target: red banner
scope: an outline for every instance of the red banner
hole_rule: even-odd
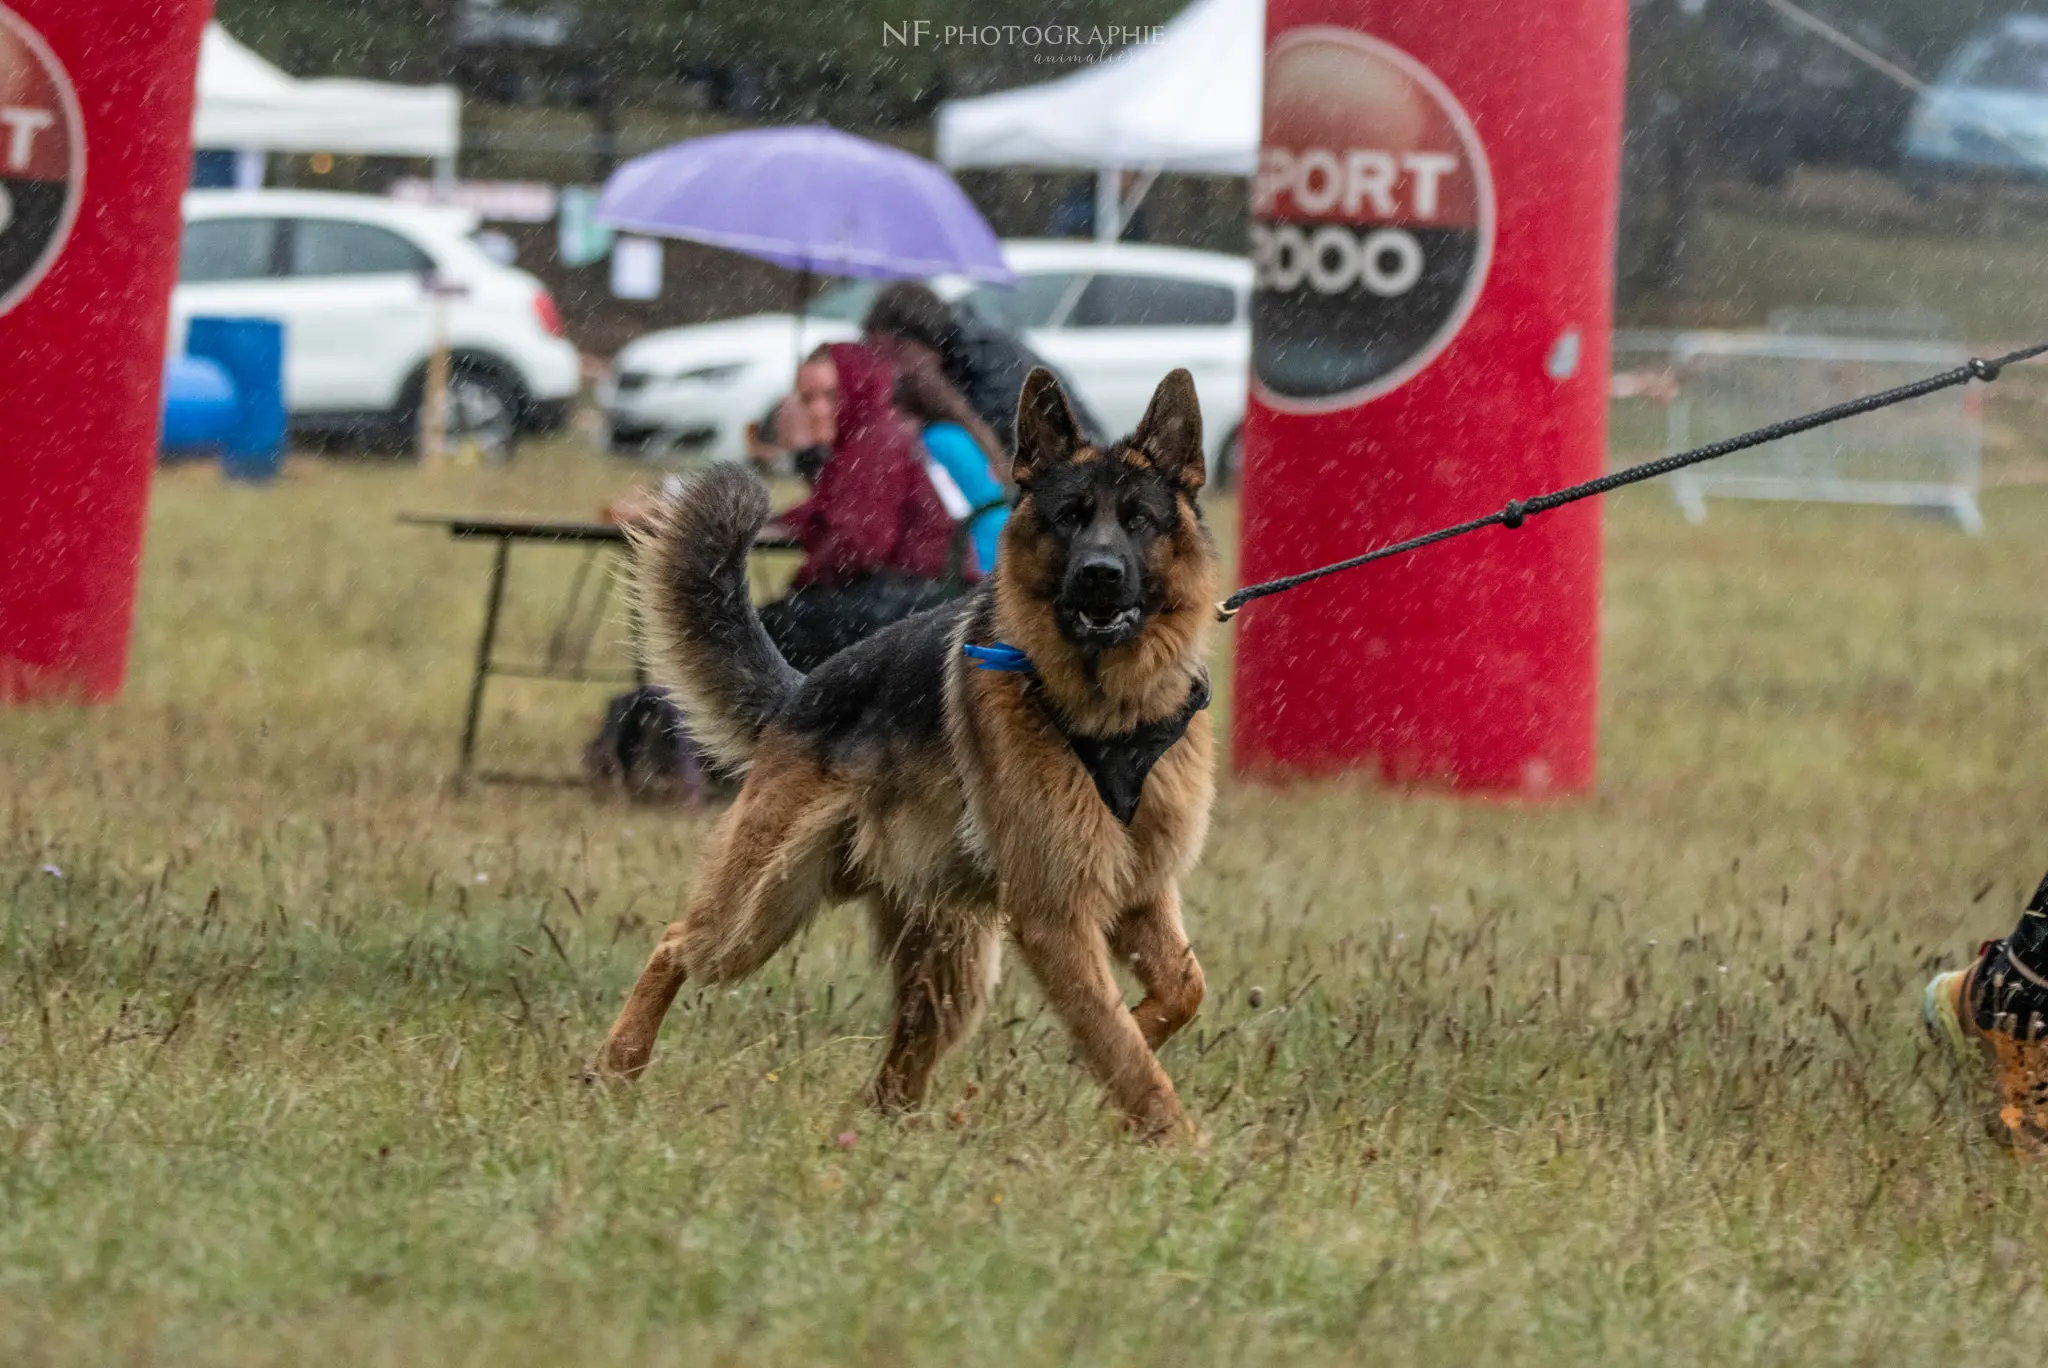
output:
[[[1506,501],[1592,477],[1602,469],[1626,23],[1622,0],[1558,0],[1486,9],[1411,0],[1269,0],[1263,155],[1254,192],[1253,396],[1244,435],[1243,579],[1278,577],[1500,508]],[[1258,601],[1239,618],[1233,740],[1236,765],[1252,773],[1371,771],[1390,781],[1534,796],[1582,791],[1593,782],[1600,568],[1599,506],[1590,502],[1546,515],[1519,532],[1487,532]]]
[[[124,672],[147,494],[157,446],[169,297],[177,268],[180,196],[189,179],[192,108],[200,34],[211,6],[204,0],[0,0],[0,352],[8,361],[0,376],[0,701],[41,698],[106,699],[118,692]]]

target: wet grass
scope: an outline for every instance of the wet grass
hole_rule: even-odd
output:
[[[832,915],[755,983],[684,998],[642,1087],[622,1096],[575,1081],[657,925],[686,888],[704,817],[599,805],[578,791],[503,788],[459,798],[446,786],[487,552],[392,520],[400,508],[493,507],[580,515],[620,484],[620,471],[563,449],[496,473],[305,463],[270,491],[223,489],[202,469],[159,481],[129,694],[117,708],[0,713],[0,1363],[1112,1363],[2032,1361],[2041,1317],[2048,1191],[1990,1146],[1915,1019],[1922,977],[2006,925],[2044,861],[2048,491],[1993,491],[1982,540],[1882,511],[1724,506],[1693,529],[1652,489],[1612,505],[1600,792],[1588,802],[1528,809],[1321,784],[1276,793],[1226,784],[1209,855],[1187,897],[1212,996],[1166,1059],[1207,1139],[1196,1149],[1153,1153],[1120,1140],[1021,974],[916,1123],[881,1125],[853,1105],[875,1054],[882,988],[852,917]],[[603,691],[506,685],[492,714],[494,763],[570,766]],[[576,553],[522,551],[511,644],[536,643]]]

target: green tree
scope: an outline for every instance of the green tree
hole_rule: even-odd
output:
[[[444,25],[454,8],[444,0],[216,0],[216,17],[237,38],[297,76],[362,76],[409,81],[434,80],[443,70]]]
[[[1060,74],[1061,68],[1036,64],[1033,52],[1016,45],[892,41],[883,26],[924,19],[937,36],[949,25],[1069,25],[1110,28],[1166,23],[1183,0],[878,0],[869,3],[819,4],[812,0],[585,0],[575,6],[580,36],[597,63],[624,83],[666,78],[695,65],[740,66],[782,74],[792,85],[827,95],[847,89],[911,99],[1004,77],[1019,81]],[[429,79],[449,69],[448,52],[460,0],[218,0],[218,17],[240,39],[299,75],[349,75],[405,80]]]

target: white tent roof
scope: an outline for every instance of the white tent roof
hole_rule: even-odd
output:
[[[218,23],[209,23],[202,40],[193,144],[202,148],[244,148],[290,152],[332,152],[452,158],[459,145],[459,95],[451,86],[416,87],[369,81],[333,79],[296,80],[232,38]]]
[[[1256,167],[1260,130],[1265,0],[1194,0],[1154,42],[1128,48],[1115,58],[1045,84],[942,104],[938,112],[937,151],[940,162],[957,167],[1015,164],[1048,167],[1129,167],[1193,173],[1251,174]]]

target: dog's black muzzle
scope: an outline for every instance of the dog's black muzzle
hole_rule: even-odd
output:
[[[1144,617],[1142,586],[1137,568],[1127,557],[1103,549],[1083,553],[1069,566],[1055,610],[1060,629],[1069,641],[1080,646],[1099,649],[1124,644],[1139,635]]]

